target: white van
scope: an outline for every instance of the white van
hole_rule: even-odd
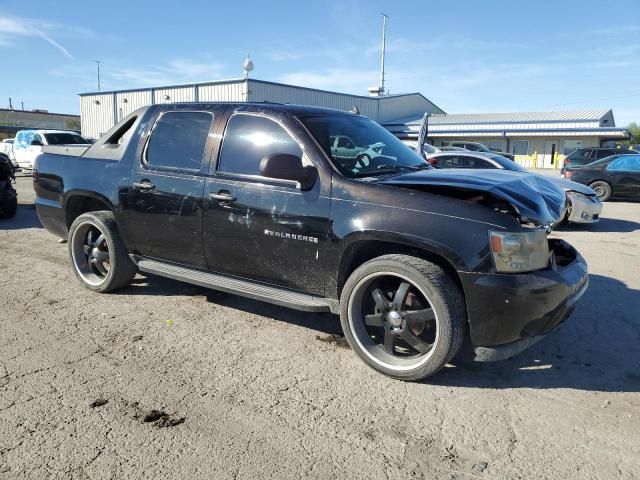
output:
[[[13,151],[15,160],[19,167],[28,170],[32,169],[35,159],[41,152],[44,145],[89,145],[88,141],[78,134],[72,131],[52,130],[22,130],[17,133],[13,146]]]

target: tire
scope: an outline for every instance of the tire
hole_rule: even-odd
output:
[[[129,257],[127,250],[121,238],[112,212],[108,211],[95,211],[79,215],[72,224],[69,230],[68,241],[68,252],[74,273],[80,282],[87,288],[94,291],[104,293],[128,286],[137,272],[137,267]]]
[[[595,181],[589,185],[596,193],[600,201],[605,202],[611,197],[612,193],[612,188],[608,182],[602,181]]]
[[[16,214],[18,204],[16,195],[14,196],[0,209],[1,213],[0,218],[7,219],[13,218]]]
[[[455,281],[439,266],[420,258],[398,254],[380,256],[365,263],[353,272],[346,282],[341,295],[340,319],[345,336],[352,349],[371,367],[391,377],[408,381],[421,380],[435,374],[453,358],[461,347],[465,335],[466,313],[463,295]]]

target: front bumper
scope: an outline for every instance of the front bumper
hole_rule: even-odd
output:
[[[578,223],[594,223],[598,221],[602,208],[602,204],[597,197],[589,197],[582,195],[573,195],[570,197],[571,203],[571,212],[567,219],[569,222]]]
[[[467,303],[471,342],[477,360],[486,361],[508,358],[527,348],[551,331],[569,317],[588,285],[588,275],[586,262],[574,248],[562,240],[552,239],[549,242],[552,254],[551,267],[547,269],[523,274],[500,274],[460,273]]]

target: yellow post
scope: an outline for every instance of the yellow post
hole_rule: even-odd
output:
[[[534,151],[532,157],[533,164],[531,168],[536,168],[537,166],[537,162],[538,156],[537,149],[534,149]]]
[[[559,153],[560,152],[556,151],[554,157],[554,169],[557,169],[558,167]]]

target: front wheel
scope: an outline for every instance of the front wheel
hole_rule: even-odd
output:
[[[608,200],[611,197],[612,191],[611,185],[604,181],[596,181],[589,185],[595,192],[599,200],[603,202]]]
[[[137,267],[130,258],[119,234],[113,214],[109,211],[95,211],[79,215],[69,228],[68,245],[69,255],[75,275],[86,288],[99,292],[108,292],[129,285],[137,271]]]
[[[369,366],[392,377],[409,381],[420,380],[435,374],[449,362],[459,350],[464,337],[466,315],[463,296],[457,285],[441,267],[422,259],[406,255],[393,254],[382,256],[365,263],[353,272],[345,284],[341,297],[341,324],[349,344]]]

